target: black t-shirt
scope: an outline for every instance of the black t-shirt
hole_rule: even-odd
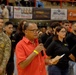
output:
[[[16,32],[14,36],[16,42],[15,43],[15,47],[17,43],[23,38],[24,34],[23,32]]]
[[[45,33],[41,35],[40,40],[41,38],[43,45],[47,39],[51,36],[51,34],[47,34]]]
[[[13,62],[14,62],[14,55],[15,45],[15,41],[14,34],[11,34],[10,38],[11,42],[11,53],[8,63]]]
[[[74,33],[69,33],[66,38],[66,40],[68,44],[69,50],[71,50],[76,43],[76,35],[72,34]]]
[[[76,45],[71,49],[71,53],[76,57]]]
[[[54,36],[54,34],[52,34],[46,41],[44,44],[44,46],[47,50],[47,48],[50,44],[51,43]]]
[[[52,42],[48,47],[46,51],[46,53],[48,56],[52,56],[52,58],[53,58],[58,55],[61,56],[59,55],[65,54],[65,56],[61,58],[57,64],[55,65],[61,69],[65,69],[68,68],[68,64],[69,58],[68,57],[69,51],[67,43],[64,43],[58,40],[54,40],[56,41],[52,41]]]

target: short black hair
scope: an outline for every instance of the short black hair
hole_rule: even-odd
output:
[[[69,23],[69,21],[67,20],[63,20],[62,23],[63,26],[65,23]]]
[[[24,29],[22,30],[26,30],[30,24],[37,24],[33,22],[26,22],[24,25]]]
[[[5,21],[5,26],[8,26],[9,24],[13,25],[13,23],[9,21],[7,21],[6,23]]]
[[[61,26],[59,22],[54,22],[51,24],[51,28],[54,28],[58,26]]]
[[[72,25],[76,24],[76,22],[73,22]]]
[[[24,25],[24,30],[26,30],[29,25],[29,23],[27,21]]]

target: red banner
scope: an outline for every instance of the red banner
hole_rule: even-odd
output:
[[[70,10],[69,8],[68,13],[68,20],[72,20],[70,21],[76,20],[76,10],[72,9],[74,10]]]

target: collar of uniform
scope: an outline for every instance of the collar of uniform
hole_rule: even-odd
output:
[[[56,42],[58,42],[62,44],[63,43],[65,43],[60,41],[61,40],[56,40]]]
[[[61,45],[64,44],[65,46],[69,46],[68,45],[65,41],[61,42],[60,40],[56,40],[56,42],[60,43]]]
[[[32,43],[28,38],[24,37],[23,36],[23,40],[27,43]],[[37,43],[38,43],[38,39],[33,40]]]

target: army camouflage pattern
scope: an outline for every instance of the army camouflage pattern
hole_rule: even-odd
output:
[[[10,56],[11,48],[11,42],[8,36],[3,32],[1,32],[0,35],[0,68],[3,68],[5,71],[6,66]],[[5,75],[4,71],[3,70],[2,74],[0,74],[1,75]]]

